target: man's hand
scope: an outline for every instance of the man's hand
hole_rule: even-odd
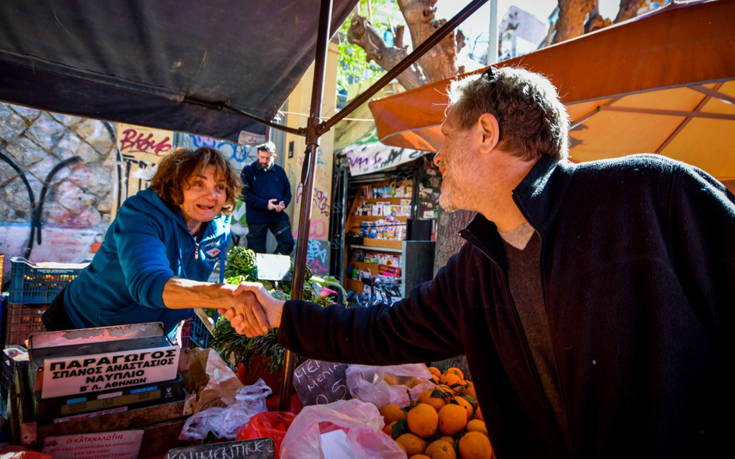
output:
[[[232,292],[233,300],[227,307],[219,308],[219,312],[232,322],[232,318],[239,317],[237,328],[233,323],[233,326],[239,334],[243,334],[249,337],[259,336],[267,333],[269,329],[267,317],[263,309],[258,302],[256,296],[252,293],[238,287]]]
[[[286,206],[284,201],[283,200],[279,202],[277,211],[280,212],[284,210]]]
[[[239,295],[244,299],[234,307],[219,310],[230,322],[237,333],[252,337],[267,333],[269,329],[280,326],[281,317],[284,301],[274,299],[260,283],[248,282],[242,282],[232,294]]]
[[[279,208],[279,204],[276,203],[277,199],[278,198],[272,198],[268,200],[267,209],[270,210],[280,211]]]

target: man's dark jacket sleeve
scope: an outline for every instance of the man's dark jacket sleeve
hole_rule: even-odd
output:
[[[256,209],[268,210],[268,199],[263,197],[257,196],[253,191],[253,169],[251,164],[243,168],[241,172],[241,177],[243,184],[243,188],[242,193],[247,206]]]
[[[281,167],[280,172],[283,177],[283,183],[282,200],[287,208],[290,202],[292,198],[290,182],[289,183],[288,177],[285,171]]]
[[[446,266],[439,271],[435,280],[423,284],[411,292],[409,297],[391,306],[383,305],[366,308],[360,307],[346,308],[340,305],[329,306],[325,312],[320,306],[304,301],[287,301],[283,313],[279,335],[281,344],[305,356],[326,360],[379,365],[432,361],[455,356],[463,353],[458,339],[457,320],[454,308],[447,302],[449,285]],[[309,337],[319,336],[321,339],[301,339],[297,333],[300,324],[309,324]],[[454,262],[453,258],[448,265]]]

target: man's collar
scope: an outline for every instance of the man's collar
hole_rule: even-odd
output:
[[[552,222],[562,203],[564,195],[571,180],[572,164],[565,162],[561,162],[547,156],[542,156],[512,193],[514,201],[528,222],[543,236]],[[461,233],[463,237],[498,259],[496,254],[504,252],[502,240],[499,235],[496,225],[478,213]]]

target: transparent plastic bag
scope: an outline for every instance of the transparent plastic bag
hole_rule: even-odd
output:
[[[340,400],[329,404],[306,406],[294,419],[281,444],[280,459],[301,459],[320,458],[331,459],[338,456],[326,452],[335,450],[349,451],[349,457],[358,459],[405,459],[406,455],[402,448],[381,430],[384,426],[383,418],[374,404],[353,400]],[[334,445],[335,439],[342,444]]]
[[[196,413],[187,419],[179,436],[179,440],[203,440],[210,431],[215,437],[225,439],[234,439],[239,429],[248,422],[253,415],[267,410],[266,399],[272,391],[261,378],[255,384],[243,387],[235,396],[235,402],[226,408],[214,407]]]
[[[394,403],[401,407],[409,406],[411,400],[416,401],[424,390],[435,387],[434,383],[430,381],[431,374],[425,364],[402,364],[404,365],[384,366],[350,365],[345,372],[347,385],[353,397],[373,404],[380,408],[390,403]]]

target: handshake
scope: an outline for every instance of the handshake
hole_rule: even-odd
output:
[[[272,328],[279,327],[283,308],[284,301],[273,298],[261,284],[256,282],[241,282],[232,293],[232,301],[228,306],[218,308],[219,313],[225,316],[237,333],[249,337],[262,335],[266,333]]]

